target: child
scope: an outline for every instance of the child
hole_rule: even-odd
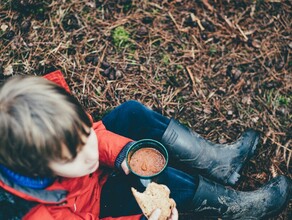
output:
[[[252,155],[258,140],[258,133],[251,130],[245,132],[235,144],[225,145],[213,144],[181,125],[173,119],[169,119],[149,109],[134,100],[126,102],[115,109],[98,122],[92,122],[91,117],[85,113],[81,106],[69,93],[69,88],[60,72],[56,71],[42,78],[38,77],[16,77],[6,82],[0,90],[0,214],[0,219],[104,219],[145,219],[129,188],[133,187],[142,192],[145,188],[138,178],[130,174],[124,160],[127,149],[137,140],[144,138],[151,138],[162,142],[167,148],[174,165],[180,163],[196,171],[191,175],[174,168],[169,167],[151,181],[167,185],[170,189],[171,196],[176,202],[178,211],[194,211],[209,216],[215,216],[225,219],[258,219],[278,213],[285,205],[291,197],[291,180],[283,176],[278,176],[258,190],[251,192],[239,192],[223,185],[233,185],[237,182],[241,168]],[[155,210],[150,219],[158,220],[159,210]],[[177,209],[173,209],[171,219],[178,219]]]

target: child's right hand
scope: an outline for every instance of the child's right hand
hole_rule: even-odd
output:
[[[159,209],[157,209],[153,211],[151,215],[148,219],[149,220],[158,220],[161,213],[161,210]],[[167,219],[170,220],[178,220],[178,212],[176,208],[174,208],[173,207],[172,212],[171,216]]]
[[[121,167],[122,169],[127,176],[130,172],[130,171],[126,163],[126,159],[122,162]]]

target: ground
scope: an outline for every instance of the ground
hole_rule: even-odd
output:
[[[291,1],[271,0],[244,1],[216,0],[162,0],[104,0],[57,0],[40,1],[36,0],[0,0],[0,78],[2,82],[14,75],[43,75],[57,69],[62,71],[74,94],[97,121],[107,112],[124,101],[131,99],[137,100],[167,116],[175,118],[211,141],[222,143],[235,141],[245,129],[252,128],[260,131],[261,139],[256,154],[244,169],[240,184],[234,188],[241,190],[252,190],[258,188],[274,176],[283,174],[291,177],[292,135],[291,122],[292,96],[291,51],[292,47],[291,30]],[[273,219],[292,219],[292,203],[285,210]],[[187,213],[181,213],[181,219],[195,219],[194,215]]]

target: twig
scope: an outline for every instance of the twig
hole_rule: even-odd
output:
[[[213,6],[211,6],[209,2],[207,1],[209,0],[202,0],[203,4],[207,7],[208,11],[209,9],[212,13],[214,10]]]
[[[192,87],[193,91],[197,97],[197,92],[195,88],[196,82],[192,73],[189,67],[186,67],[187,72],[192,82]]]
[[[184,29],[180,28],[176,21],[171,13],[172,12],[168,12],[168,14],[175,25],[178,30],[182,32],[188,32],[188,29]]]
[[[198,47],[199,49],[203,49],[196,37],[193,35],[192,36],[192,37],[195,43]]]
[[[204,31],[205,29],[202,25],[200,19],[192,13],[191,14],[190,13],[191,17],[192,20],[197,22],[199,27],[200,27],[201,31]]]
[[[236,24],[237,29],[239,30],[243,37],[244,37],[245,41],[248,41],[248,38],[242,30],[238,24]]]

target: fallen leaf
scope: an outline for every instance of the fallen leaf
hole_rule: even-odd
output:
[[[244,96],[242,99],[242,103],[245,104],[250,105],[252,103],[251,98],[250,96]]]
[[[9,25],[3,24],[1,26],[1,30],[5,32],[7,30],[8,26]]]
[[[8,76],[13,74],[13,69],[12,65],[8,65],[4,70],[3,75]]]

